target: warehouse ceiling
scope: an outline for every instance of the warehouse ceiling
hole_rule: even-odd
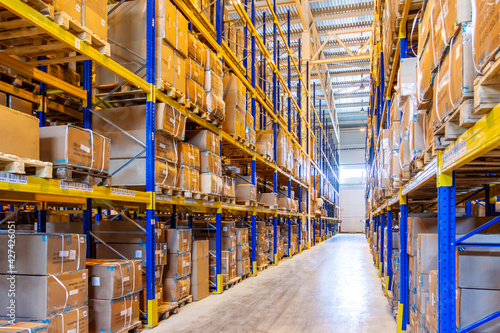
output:
[[[290,11],[291,48],[297,53],[299,41],[303,43],[310,35],[310,62],[311,94],[315,90],[315,107],[317,112],[326,113],[327,122],[331,122],[333,118],[340,128],[359,128],[366,127],[369,104],[370,68],[370,43],[372,34],[373,14],[374,5],[372,0],[277,0],[277,15],[283,32],[287,35],[287,16]],[[265,1],[256,1],[256,25],[261,36],[264,34],[264,15],[266,19],[265,36],[267,43],[272,42],[273,32],[272,18]],[[287,55],[284,45],[280,46],[280,66],[283,76],[287,76]],[[230,5],[229,10],[230,19],[235,20],[239,18]],[[305,64],[301,69],[305,75]],[[248,1],[249,8],[252,1]],[[303,59],[308,58],[303,55]]]

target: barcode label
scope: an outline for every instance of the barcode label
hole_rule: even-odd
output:
[[[86,184],[70,182],[61,181],[60,184],[60,188],[63,189],[75,190],[89,192],[93,192],[93,187]]]
[[[112,194],[115,195],[120,195],[124,196],[135,197],[135,191],[127,190],[126,189],[112,188]]]
[[[0,173],[0,182],[14,183],[19,184],[27,184],[28,182],[28,177],[26,176],[12,174],[4,173]]]

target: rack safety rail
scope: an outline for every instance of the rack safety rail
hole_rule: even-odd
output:
[[[338,182],[338,155],[332,133],[335,123],[325,127],[326,120],[325,113],[317,113],[310,95],[309,62],[305,62],[305,76],[302,67],[304,62],[299,54],[297,59],[290,49],[290,20],[288,20],[288,43],[276,15],[276,2],[266,1],[273,20],[273,53],[272,57],[259,35],[255,23],[255,1],[251,4],[250,17],[241,3],[234,4],[245,25],[245,35],[251,34],[251,62],[247,61],[248,47],[246,38],[244,67],[229,47],[223,36],[223,18],[224,4],[222,0],[216,0],[216,27],[212,26],[203,15],[199,15],[191,2],[186,0],[173,0],[177,6],[230,70],[242,81],[251,97],[252,115],[255,120],[258,103],[272,120],[275,142],[278,129],[285,133],[307,158],[314,178],[319,177],[319,187],[296,178],[286,171],[236,140],[230,135],[185,107],[155,87],[155,1],[147,0],[147,49],[145,62],[146,78],[141,77],[127,69],[51,20],[21,0],[0,0],[0,6],[37,28],[77,54],[73,61],[83,61],[83,88],[76,87],[47,73],[43,65],[38,68],[26,64],[4,53],[0,55],[2,65],[40,82],[40,98],[0,81],[0,89],[41,105],[38,114],[41,126],[45,126],[48,108],[55,110],[73,119],[82,120],[84,129],[92,129],[92,110],[107,107],[106,99],[99,100],[93,95],[92,78],[94,65],[98,65],[123,79],[119,87],[125,84],[134,86],[146,93],[146,142],[142,143],[146,157],[146,191],[141,191],[109,187],[82,185],[65,187],[60,180],[39,178],[32,176],[19,176],[0,182],[0,195],[5,202],[27,202],[17,209],[23,209],[32,202],[38,214],[37,232],[46,232],[46,210],[49,205],[82,208],[71,210],[71,214],[83,213],[83,232],[89,237],[87,253],[90,257],[93,242],[102,242],[92,231],[92,222],[101,220],[103,209],[116,212],[122,218],[134,222],[129,216],[129,211],[134,211],[134,219],[140,218],[153,222],[169,213],[172,222],[182,212],[174,207],[180,207],[188,213],[190,220],[195,212],[215,213],[215,222],[217,248],[215,256],[221,258],[222,245],[221,235],[223,215],[230,212],[251,214],[252,241],[255,245],[256,221],[272,216],[275,238],[279,219],[285,219],[290,231],[292,222],[307,227],[307,244],[302,244],[299,236],[299,251],[309,247],[318,223],[320,236],[337,230],[339,201]],[[273,171],[273,192],[278,193],[279,184],[286,183],[290,199],[293,183],[297,189],[299,204],[298,214],[260,207],[250,207],[242,205],[155,194],[154,167],[155,159],[154,136],[155,102],[166,103],[180,112],[196,125],[214,132],[223,141],[243,152],[251,161],[251,183],[257,185],[257,164]],[[273,72],[273,100],[268,100],[256,82],[256,58],[257,46]],[[155,296],[155,278],[154,265],[147,265],[146,271],[147,307],[147,327],[155,327],[158,321],[158,305]],[[324,197],[326,217],[310,210],[310,191],[320,190],[327,186],[333,189],[333,197]],[[278,45],[284,45],[298,77],[296,96],[292,92],[292,65],[288,64],[288,83],[279,72],[279,50]],[[47,95],[56,92],[82,100],[83,109],[81,113],[48,100]],[[146,260],[154,263],[155,245],[155,223],[145,223],[146,243]],[[279,89],[284,89],[288,102],[288,120],[279,115],[278,108]],[[216,292],[223,292],[221,261],[216,259]],[[252,248],[252,274],[257,275],[255,252]],[[302,189],[307,199],[305,212],[301,210]],[[119,15],[121,1],[107,14]],[[311,151],[310,138],[317,139],[316,151]],[[273,264],[277,264],[277,249],[274,245]],[[305,130],[305,148],[302,142],[302,130]],[[277,148],[274,144],[274,162],[277,155]],[[296,123],[296,134],[292,129],[292,122]],[[282,40],[280,44],[277,39],[278,30]],[[293,110],[297,120],[291,119]],[[289,257],[291,252],[289,241]]]

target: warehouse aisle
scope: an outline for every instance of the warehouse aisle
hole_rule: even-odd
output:
[[[396,332],[396,325],[381,287],[378,272],[373,265],[367,242],[363,234],[340,234],[317,246],[260,273],[257,277],[248,279],[220,295],[212,295],[198,302],[193,302],[149,332],[155,333],[164,332],[265,332],[354,332],[375,333]]]

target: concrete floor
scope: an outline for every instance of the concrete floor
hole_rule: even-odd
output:
[[[200,301],[190,304],[149,332],[155,333],[164,332],[287,332],[354,332],[375,333],[396,332],[396,324],[382,290],[378,273],[373,263],[364,234],[340,234],[290,259],[285,259],[276,267],[271,267],[252,278],[246,280],[220,295],[212,295]]]

